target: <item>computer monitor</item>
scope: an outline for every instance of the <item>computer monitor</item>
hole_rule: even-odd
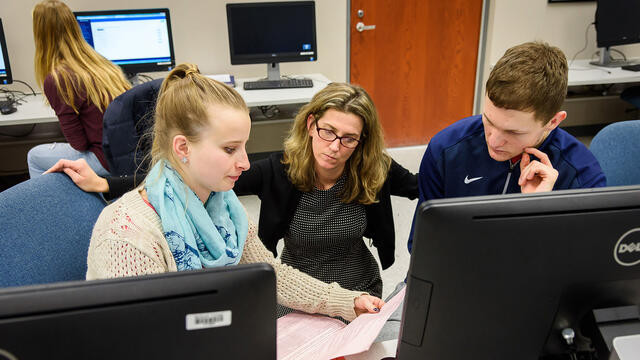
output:
[[[610,67],[615,67],[629,64],[629,62],[622,60],[612,60],[610,54],[610,46],[640,43],[640,23],[638,19],[640,16],[640,2],[636,1],[620,0],[598,0],[595,16],[595,23],[597,35],[597,45],[600,49],[600,59],[591,63],[595,65]]]
[[[84,38],[95,50],[109,60],[120,66],[130,77],[141,72],[170,71],[175,65],[175,60],[169,10],[163,9],[119,10],[74,12]]]
[[[231,65],[267,63],[267,80],[280,80],[279,62],[314,61],[319,57],[316,42],[315,1],[298,1],[296,2],[236,3],[226,5]]]
[[[2,19],[0,19],[0,85],[11,84],[13,80],[11,70],[7,48],[6,41],[3,28]]]
[[[509,359],[533,360],[572,352],[562,336],[563,329],[572,329],[576,334],[573,347],[582,355],[592,352],[592,345],[583,336],[590,336],[594,344],[592,310],[622,306],[637,306],[640,302],[640,186],[630,187],[556,191],[544,194],[516,194],[446,199],[424,202],[418,208],[397,356],[401,360],[426,359],[451,360],[474,359],[478,360]]]
[[[276,359],[276,288],[274,270],[266,264],[254,264],[193,271],[174,272],[156,275],[93,281],[78,281],[26,287],[0,289],[0,359],[166,359]]]

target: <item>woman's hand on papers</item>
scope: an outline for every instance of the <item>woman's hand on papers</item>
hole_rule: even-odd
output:
[[[366,313],[378,313],[385,304],[385,302],[379,298],[367,294],[357,297],[354,301],[354,309],[357,316]]]
[[[83,158],[75,161],[63,159],[61,159],[44,173],[45,174],[55,172],[63,172],[67,174],[76,185],[86,192],[109,192],[109,186],[105,178],[99,177]]]

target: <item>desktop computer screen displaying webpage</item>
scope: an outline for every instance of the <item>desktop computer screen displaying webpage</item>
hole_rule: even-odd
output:
[[[146,63],[159,63],[171,61],[171,52],[169,28],[167,24],[167,15],[163,12],[153,12],[155,13],[105,14],[86,15],[78,13],[76,16],[84,37],[89,44],[99,53],[116,64],[120,65]]]

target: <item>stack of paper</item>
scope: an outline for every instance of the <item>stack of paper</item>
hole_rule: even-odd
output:
[[[293,360],[297,359],[312,360],[325,360],[358,353],[368,350],[387,320],[399,305],[404,297],[404,289],[386,303],[378,314],[363,314],[347,325],[339,320],[319,315],[314,315],[299,313],[289,314],[277,320],[277,351],[279,360]]]

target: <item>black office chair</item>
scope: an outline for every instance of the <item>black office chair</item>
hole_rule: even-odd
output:
[[[143,173],[146,169],[146,157],[151,147],[151,138],[148,134],[154,122],[153,114],[159,90],[163,79],[157,79],[136,86],[115,98],[106,109],[103,118],[103,140],[102,147],[112,175],[133,175],[137,173]]]

